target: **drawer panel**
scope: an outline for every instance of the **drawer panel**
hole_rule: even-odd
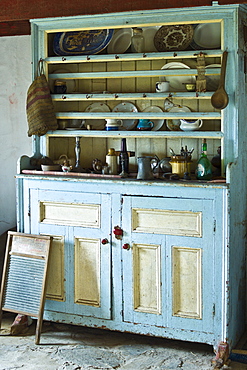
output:
[[[176,235],[185,236],[202,237],[202,212],[181,211],[173,210],[145,209],[139,208],[132,208],[132,231],[136,232],[157,234],[161,234]]]
[[[64,203],[40,201],[40,218],[39,222],[48,224],[65,225],[70,225],[84,227],[100,228],[100,205],[94,204],[80,204]]]

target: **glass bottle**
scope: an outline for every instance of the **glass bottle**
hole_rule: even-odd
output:
[[[121,150],[119,156],[120,172],[120,176],[125,177],[127,177],[129,172],[129,156],[127,150],[126,138],[122,138],[121,143]]]
[[[144,41],[143,32],[142,28],[140,28],[136,27],[138,28],[133,28],[133,35],[131,39],[131,51],[135,53],[143,53],[144,51]]]
[[[207,146],[206,139],[203,139],[202,146],[202,151],[201,156],[197,163],[196,174],[196,178],[199,180],[211,180],[212,178],[212,166],[207,156]]]

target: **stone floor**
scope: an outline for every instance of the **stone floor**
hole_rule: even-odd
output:
[[[10,327],[14,318],[13,314],[4,312],[0,334],[0,370],[12,370],[16,369],[33,370],[43,369],[48,370],[110,369],[125,370],[143,370],[147,369],[154,370],[212,370],[211,360],[214,356],[212,346],[177,341],[131,334],[79,327],[71,325],[44,322],[39,346],[35,344],[35,322],[28,328],[26,333],[16,336],[10,335]],[[227,369],[242,370],[247,369],[247,365],[232,361]]]

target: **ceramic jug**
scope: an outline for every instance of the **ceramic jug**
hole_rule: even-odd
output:
[[[180,129],[184,131],[193,131],[197,130],[201,127],[203,123],[202,119],[199,119],[195,121],[188,121],[181,119],[180,120],[181,124],[180,125]]]
[[[138,168],[137,179],[146,180],[150,180],[154,178],[153,172],[157,166],[158,165],[158,161],[157,158],[150,156],[144,156],[142,157],[138,157]],[[155,165],[156,162],[156,167]],[[152,168],[151,166],[152,163]]]
[[[151,130],[153,128],[154,124],[153,122],[147,119],[139,119],[137,127],[138,130]]]

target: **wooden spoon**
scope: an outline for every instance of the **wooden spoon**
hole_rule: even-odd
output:
[[[228,52],[226,51],[224,51],[222,57],[222,61],[220,79],[218,89],[215,91],[211,98],[211,103],[215,109],[223,109],[227,106],[228,102],[229,99],[224,87],[225,83],[225,80],[226,64]]]

